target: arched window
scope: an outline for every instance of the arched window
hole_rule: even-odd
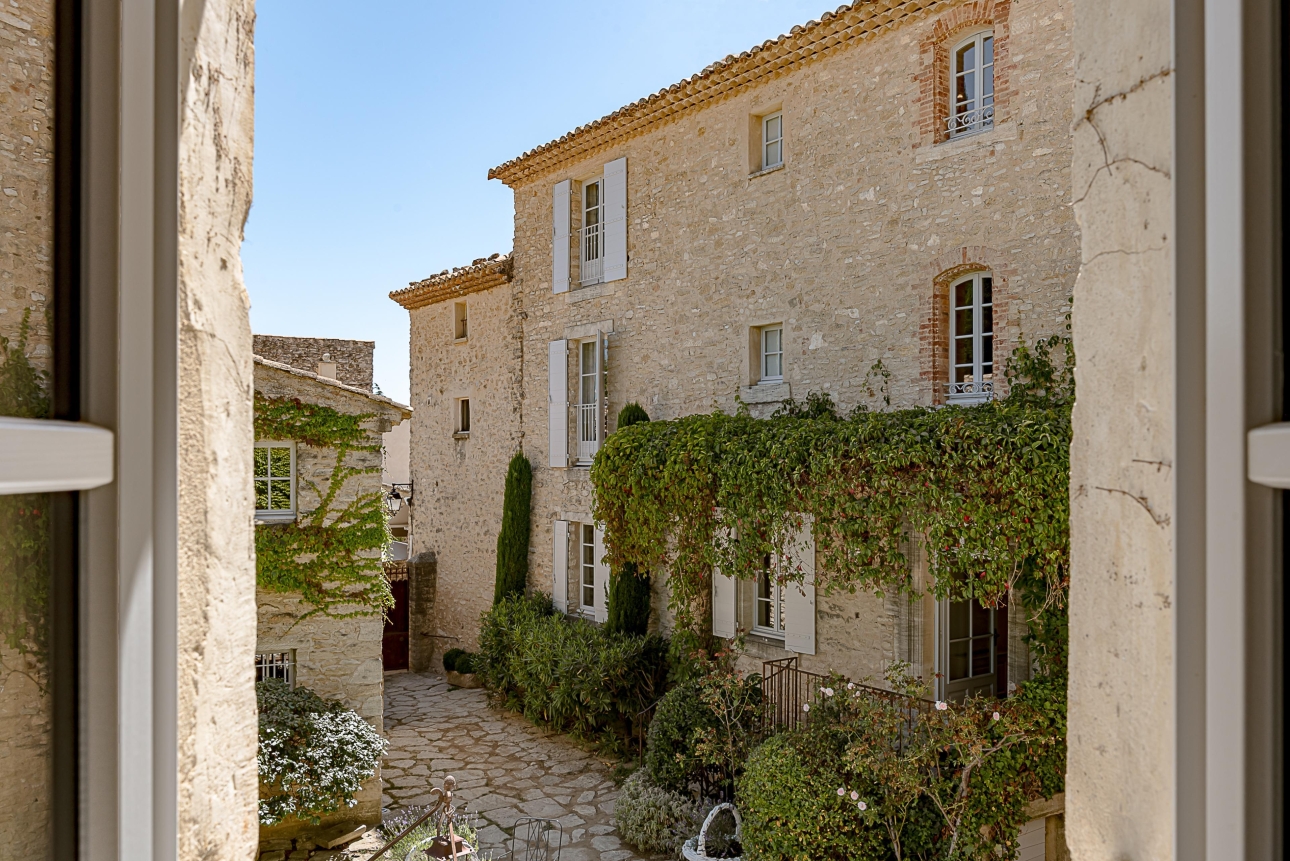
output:
[[[947,123],[950,138],[992,128],[994,116],[994,37],[992,31],[983,31],[960,43],[953,52],[951,67],[951,105]]]
[[[950,374],[947,396],[949,402],[980,402],[993,398],[993,325],[992,298],[993,278],[990,272],[975,272],[952,283],[950,290],[949,326]]]

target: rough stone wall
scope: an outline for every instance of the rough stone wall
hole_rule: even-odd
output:
[[[654,420],[735,407],[735,397],[752,380],[750,328],[771,323],[784,324],[785,382],[793,397],[826,390],[845,410],[861,402],[873,404],[865,374],[880,359],[891,374],[891,406],[933,405],[944,375],[936,369],[938,275],[988,267],[995,275],[996,376],[1002,376],[1002,361],[1016,343],[1064,331],[1079,258],[1079,234],[1070,210],[1072,90],[1071,0],[1017,0],[1008,14],[1010,112],[988,133],[924,146],[917,120],[927,39],[939,17],[913,22],[515,190],[514,286],[524,309],[524,444],[535,465],[531,586],[550,589],[552,522],[566,512],[590,511],[591,489],[587,469],[549,469],[547,464],[547,344],[580,326],[612,322],[607,379],[610,423],[626,401],[640,401]],[[557,180],[594,178],[607,161],[628,157],[628,279],[552,295],[551,188]],[[896,651],[890,640],[862,661],[848,645],[857,627],[891,638],[894,628],[880,602],[846,596],[818,602],[816,665],[856,666],[866,674],[881,670],[870,662]],[[750,118],[775,109],[783,110],[785,167],[750,177],[748,136],[757,128]],[[767,415],[776,404],[760,404],[753,413]],[[830,630],[847,618],[846,635]],[[578,359],[570,346],[571,380]]]
[[[53,4],[47,0],[22,0],[6,5],[0,17],[0,66],[4,67],[6,86],[0,89],[0,220],[0,337],[15,339],[26,311],[31,310],[27,355],[33,366],[48,370],[51,357],[51,344],[46,313],[53,290],[51,264],[52,241],[53,53]],[[42,857],[47,850],[50,822],[49,701],[41,689],[46,667],[34,657],[0,646],[0,663],[5,679],[0,698],[0,758],[6,765],[0,784],[0,842],[13,857]]]
[[[297,684],[310,688],[325,698],[339,700],[381,730],[383,726],[382,614],[339,619],[319,614],[306,617],[311,609],[296,593],[276,593],[257,588],[258,624],[255,651],[260,652],[296,651]],[[398,407],[325,383],[257,363],[255,370],[255,390],[267,398],[297,398],[304,402],[324,405],[349,414],[374,413],[364,424],[368,444],[380,445],[382,433],[405,415]],[[303,520],[318,508],[321,494],[328,493],[328,480],[336,463],[335,449],[296,445],[297,521]],[[346,456],[345,466],[368,471],[348,478],[331,505],[339,510],[364,495],[381,493],[381,452],[377,451],[352,451]],[[358,805],[325,820],[379,822],[380,790],[379,773],[357,794]],[[295,822],[263,833],[276,837],[302,830]]]
[[[519,316],[509,284],[468,295],[469,337],[462,341],[454,339],[453,302],[444,302],[411,311],[412,475],[415,489],[413,555],[432,551],[437,561],[433,614],[430,620],[431,650],[438,654],[449,647],[477,648],[478,617],[491,606],[494,592],[496,540],[500,529],[505,477],[510,458],[520,446],[521,402]],[[455,402],[462,397],[471,399],[471,431],[468,438],[455,438]],[[531,390],[545,411],[545,381],[540,388]],[[539,461],[530,450],[536,473],[545,468],[545,454]]]
[[[179,856],[185,858],[252,858],[257,842],[257,722],[253,687],[254,553],[250,515],[254,508],[251,480],[251,380],[249,304],[242,278],[240,247],[252,195],[254,3],[250,0],[211,0],[183,16],[179,190],[179,633],[178,679]]]
[[[1170,0],[1137,0],[1131,3],[1079,0],[1075,3],[1078,86],[1075,91],[1074,186],[1075,211],[1083,230],[1082,260],[1072,324],[1078,361],[1071,471],[1071,628],[1066,834],[1073,856],[1084,861],[1174,857],[1175,713],[1173,540],[1174,457],[1174,189],[1172,46]]]
[[[373,382],[373,358],[376,342],[353,340],[278,336],[255,334],[253,338],[254,355],[317,374],[319,364],[324,361],[336,363],[337,368],[337,380],[351,386],[371,390]]]

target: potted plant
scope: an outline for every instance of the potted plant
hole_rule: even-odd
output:
[[[478,659],[477,655],[458,648],[447,650],[443,657],[443,665],[448,683],[458,687],[470,689],[482,687],[482,683],[476,675],[476,663]]]
[[[742,861],[742,849],[741,842],[742,822],[737,810],[732,803],[722,803],[713,808],[705,820],[698,835],[689,839],[683,846],[683,857],[688,861],[713,861],[713,859],[726,859],[726,861]],[[734,824],[733,833],[723,828],[711,829],[718,814],[725,810],[729,811]]]

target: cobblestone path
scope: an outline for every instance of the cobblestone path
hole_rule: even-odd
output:
[[[644,858],[619,840],[612,823],[616,792],[608,765],[567,738],[535,727],[518,715],[488,708],[483,690],[453,689],[437,675],[402,673],[385,677],[385,730],[390,744],[383,762],[384,806],[390,809],[431,804],[430,788],[450,773],[458,780],[457,802],[480,815],[480,847],[499,861],[504,858],[509,829],[523,816],[559,818],[565,832],[561,861],[625,861]]]

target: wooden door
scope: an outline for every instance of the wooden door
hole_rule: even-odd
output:
[[[389,611],[384,627],[382,655],[384,670],[406,670],[409,666],[409,628],[408,581],[404,579],[390,583],[396,605]]]

